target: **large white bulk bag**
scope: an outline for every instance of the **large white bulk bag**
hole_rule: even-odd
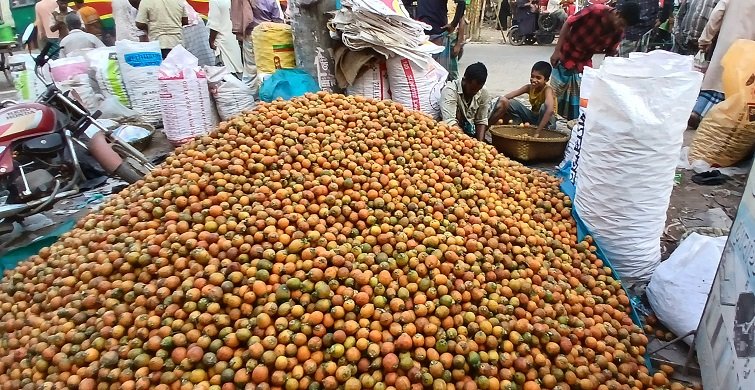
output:
[[[162,118],[159,102],[157,76],[158,69],[162,61],[162,57],[159,42],[135,42],[126,40],[116,41],[116,48],[121,72],[131,103],[131,108],[138,113],[145,122],[155,125],[159,124]]]
[[[660,239],[665,226],[665,221],[687,119],[695,102],[702,80],[702,74],[692,71],[692,57],[686,57],[690,65],[670,69],[666,66],[669,54],[664,53],[650,54],[641,57],[629,58],[608,58],[596,75],[590,98],[576,176],[575,208],[622,279],[628,283],[647,282],[661,260]],[[682,64],[685,57],[676,55],[674,65]]]
[[[87,51],[84,55],[89,65],[89,73],[94,81],[99,93],[106,97],[115,97],[119,103],[126,107],[131,107],[130,101],[124,81],[121,72],[118,56],[114,47],[103,47],[94,49]]]
[[[227,120],[237,115],[246,110],[253,108],[255,104],[253,91],[248,85],[231,74],[225,66],[220,67],[205,67],[211,96],[221,120]]]

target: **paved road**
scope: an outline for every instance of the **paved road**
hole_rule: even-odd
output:
[[[0,74],[0,101],[5,100],[16,100],[16,94],[14,86],[5,79],[5,77]]]
[[[463,56],[459,68],[461,76],[467,66],[478,61],[486,65],[488,69],[488,80],[486,84],[487,89],[494,95],[500,95],[528,83],[530,70],[534,63],[541,60],[547,61],[552,53],[553,45],[543,46],[518,46],[491,44],[476,44],[470,43],[465,46]]]
[[[529,75],[532,65],[538,61],[549,61],[555,45],[537,46],[517,46],[494,44],[478,44],[470,43],[465,46],[462,60],[459,67],[461,75],[468,65],[478,61],[482,62],[487,66],[489,75],[486,87],[494,95],[500,95],[517,88],[529,82]],[[597,56],[594,61],[597,67],[602,59]]]

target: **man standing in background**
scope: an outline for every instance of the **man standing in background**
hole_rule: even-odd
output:
[[[635,2],[626,2],[615,9],[603,4],[592,4],[569,17],[560,32],[558,42],[551,57],[551,62],[553,69],[551,84],[557,99],[558,114],[569,120],[578,118],[579,112],[581,75],[585,66],[592,66],[592,57],[596,54],[616,55],[626,27],[634,25],[639,21],[640,13],[640,6]]]
[[[444,48],[443,52],[433,56],[436,61],[447,70],[450,70],[451,49],[449,35],[457,29],[466,9],[466,0],[455,0],[456,10],[451,22],[449,24],[448,5],[447,0],[417,0],[416,19],[431,26],[430,30],[424,31],[429,37],[430,41]]]
[[[52,13],[58,6],[56,0],[40,0],[35,6],[35,25],[37,29],[37,39],[40,48],[43,48],[49,42],[56,45],[56,49],[59,42],[59,32],[50,30],[53,24]]]
[[[209,9],[208,13],[207,26],[210,30],[209,43],[211,47],[219,57],[224,66],[232,73],[240,77],[243,72],[243,64],[241,56],[241,51],[233,31],[231,23],[231,0],[209,0]]]
[[[699,49],[704,52],[712,51],[711,60],[703,81],[698,99],[687,125],[692,128],[697,128],[700,122],[712,107],[726,99],[723,88],[723,72],[722,59],[735,41],[739,39],[755,40],[755,1],[731,0],[720,0],[714,8],[698,42]],[[717,38],[715,48],[712,47],[713,41]]]
[[[186,4],[185,0],[142,0],[139,5],[136,21],[136,26],[147,33],[150,41],[159,41],[163,59],[176,46],[182,43],[183,39],[182,30],[182,26],[188,24],[188,19],[186,11]]]
[[[676,22],[673,29],[676,45],[676,52],[686,55],[695,55],[698,51],[698,41],[707,23],[711,13],[719,0],[681,0],[679,9],[676,18]]]
[[[103,31],[99,13],[91,6],[85,5],[84,0],[75,0],[75,7],[87,33],[89,33],[101,39]]]
[[[70,14],[74,14],[78,15],[74,9],[68,7],[68,0],[57,0],[58,7],[52,11],[51,24],[50,28],[52,32],[57,32],[60,39],[65,38],[69,31],[66,23],[65,22],[65,17]]]
[[[232,30],[236,37],[242,47],[242,55],[244,63],[244,77],[245,81],[252,89],[256,95],[259,85],[258,74],[254,56],[254,50],[252,40],[252,33],[253,29],[263,22],[272,22],[283,23],[283,16],[277,0],[231,0],[231,12]]]
[[[69,32],[70,33],[59,42],[61,47],[60,54],[61,57],[71,57],[81,55],[84,51],[105,46],[101,40],[93,34],[83,31],[82,30],[82,21],[76,14],[68,14],[65,19]]]
[[[660,0],[664,3],[662,9],[659,4],[659,0],[634,0],[640,5],[640,19],[638,23],[625,29],[625,35],[619,47],[619,55],[623,57],[628,57],[629,53],[637,51],[641,40],[644,34],[666,22],[673,12],[674,0]],[[627,2],[624,0],[620,0],[619,6]]]
[[[116,40],[145,41],[147,40],[146,34],[136,26],[137,7],[133,5],[127,0],[112,0],[112,15],[115,27]],[[135,5],[138,6],[138,1]]]

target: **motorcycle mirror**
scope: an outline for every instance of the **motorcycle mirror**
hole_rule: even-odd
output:
[[[26,28],[22,36],[22,37],[21,41],[23,45],[27,45],[32,38],[35,34],[36,30],[36,26],[33,24],[29,24]]]

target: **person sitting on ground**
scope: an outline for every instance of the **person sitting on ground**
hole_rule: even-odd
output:
[[[82,31],[82,22],[78,15],[74,13],[65,16],[65,22],[69,32],[67,36],[60,41],[60,57],[71,57],[79,55],[84,51],[105,46],[103,42],[99,38],[92,34],[84,31]]]
[[[449,125],[460,127],[467,135],[490,142],[490,136],[487,131],[489,123],[496,123],[503,118],[505,112],[499,98],[492,102],[489,93],[484,87],[487,77],[487,70],[484,64],[477,62],[467,67],[461,80],[454,80],[447,82],[441,93],[441,110],[442,120]]]
[[[500,101],[505,110],[506,114],[503,121],[512,121],[517,124],[529,124],[538,126],[535,135],[539,135],[543,129],[555,129],[556,119],[555,115],[557,102],[553,90],[548,83],[552,70],[551,65],[544,61],[539,61],[533,65],[530,76],[530,83],[523,86],[518,89],[508,93],[501,98]],[[528,94],[531,108],[527,108],[522,102],[514,98],[524,94]]]
[[[85,5],[84,0],[74,0],[75,6],[82,21],[83,21],[86,32],[92,34],[101,39],[103,31],[99,13],[91,6]]]

